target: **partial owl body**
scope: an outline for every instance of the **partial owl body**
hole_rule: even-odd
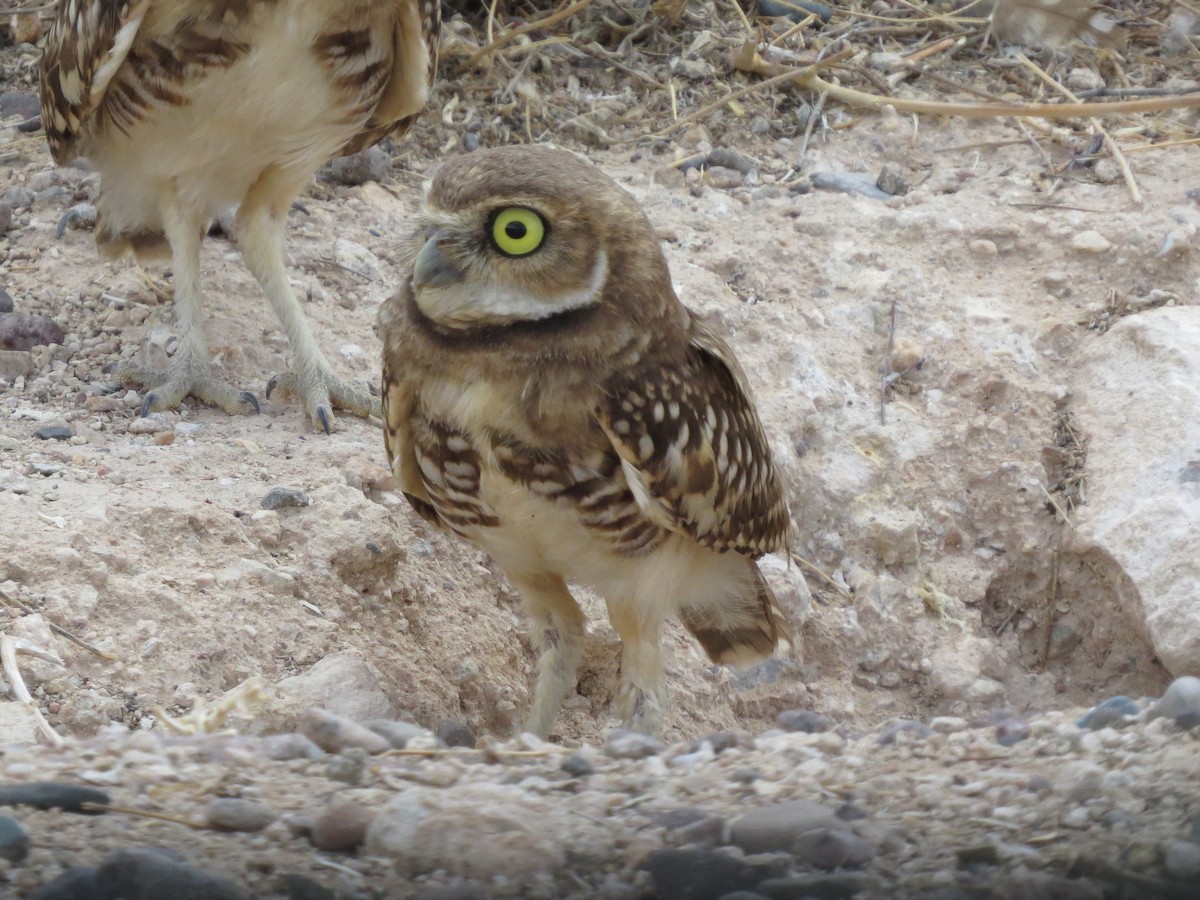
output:
[[[312,172],[367,128],[391,83],[418,87],[389,113],[390,121],[418,112],[425,103],[427,56],[417,7],[410,3],[348,2],[334,5],[320,0],[241,0],[237,2],[142,2],[142,17],[123,26],[133,32],[123,62],[106,88],[99,108],[74,140],[56,140],[53,123],[49,130],[57,159],[87,155],[103,174],[98,242],[107,253],[123,250],[122,239],[132,238],[135,251],[149,234],[162,230],[162,202],[165,195],[208,220],[237,205],[268,168],[295,172],[289,180],[304,184]],[[61,89],[70,91],[79,82],[64,77]],[[400,73],[394,73],[394,60],[402,61]],[[137,157],[141,164],[129,167],[127,160]]]
[[[236,207],[233,234],[247,266],[270,303],[289,341],[293,369],[270,380],[266,392],[300,398],[314,426],[330,432],[336,407],[361,415],[380,414],[376,398],[336,375],[322,352],[286,273],[285,242],[289,208],[319,167],[331,157],[356,151],[408,128],[428,99],[436,67],[440,20],[438,0],[62,0],[46,38],[40,73],[42,120],[53,157],[60,165],[86,155],[101,173],[96,240],[102,255],[115,258],[130,250],[140,257],[170,255],[180,342],[166,368],[124,363],[115,372],[118,381],[146,387],[141,413],[177,408],[188,395],[232,412],[259,411],[258,398],[213,375],[207,343],[200,262],[202,238],[213,218]]]
[[[570,154],[538,147],[512,147],[478,153],[447,164],[435,178],[408,251],[414,277],[383,309],[385,434],[390,461],[404,492],[421,514],[484,549],[500,565],[526,601],[540,658],[528,730],[547,735],[563,699],[573,691],[583,646],[584,618],[566,583],[586,584],[602,594],[623,647],[619,710],[629,727],[653,732],[666,709],[659,631],[666,618],[679,618],[716,663],[746,663],[769,656],[786,638],[786,627],[754,559],[786,545],[789,520],[765,438],[730,349],[677,301],[651,227],[632,199],[593,167]]]

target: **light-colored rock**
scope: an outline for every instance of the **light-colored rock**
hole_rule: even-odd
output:
[[[1075,409],[1080,429],[1089,436],[1087,468],[1088,503],[1077,511],[1072,550],[1083,553],[1097,549],[1116,563],[1127,577],[1114,578],[1112,586],[1130,615],[1144,623],[1145,632],[1160,660],[1173,675],[1200,674],[1200,527],[1200,351],[1200,306],[1160,308],[1122,319],[1082,354],[1075,383]]]
[[[598,856],[613,852],[610,835],[599,821],[593,822],[582,816],[561,818],[552,801],[534,796],[515,785],[476,783],[436,790],[419,788],[401,792],[382,809],[368,828],[364,848],[367,855],[393,857],[401,869],[416,874],[442,869],[454,876],[491,880],[496,877],[525,878],[537,872],[554,871],[565,863],[567,851]]]
[[[395,710],[391,701],[384,692],[375,673],[357,653],[344,652],[327,655],[306,672],[283,680],[277,685],[285,705],[291,709],[293,724],[300,711],[309,706],[318,706],[333,714],[358,722],[394,718]]]
[[[1076,234],[1071,241],[1072,248],[1080,253],[1091,254],[1097,254],[1104,253],[1112,247],[1112,243],[1096,230],[1088,230]]]
[[[29,745],[38,743],[39,733],[36,717],[31,708],[18,701],[0,702],[0,746]]]

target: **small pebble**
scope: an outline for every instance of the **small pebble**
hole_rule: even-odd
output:
[[[26,351],[38,346],[63,343],[65,339],[65,331],[55,322],[46,316],[14,312],[0,313],[0,349],[20,351]]]
[[[285,733],[263,737],[259,743],[259,751],[265,758],[278,761],[301,759],[317,759],[324,755],[324,751],[305,735],[297,733]]]
[[[229,900],[243,900],[247,896],[230,881],[208,873],[172,858],[170,854],[153,849],[126,849],[111,853],[101,864],[95,875],[95,882],[100,891],[99,896],[132,900]]]
[[[695,848],[676,849],[669,848],[653,851],[646,860],[645,867],[649,872],[654,885],[653,896],[658,900],[714,900],[733,891],[750,890],[762,879],[758,870],[745,862],[718,851]]]
[[[731,824],[731,842],[747,853],[789,852],[800,835],[814,830],[837,828],[841,823],[833,812],[822,805],[806,800],[797,800],[759,808],[745,814]]]
[[[1194,880],[1200,878],[1200,843],[1189,841],[1174,840],[1167,845],[1164,857],[1164,865],[1167,872],[1173,878],[1184,880]]]
[[[342,185],[355,186],[369,181],[380,182],[385,180],[391,165],[391,156],[379,146],[372,146],[351,155],[332,159],[326,166],[325,171],[331,179]]]
[[[666,745],[660,741],[650,736],[617,728],[610,736],[606,746],[606,751],[610,756],[623,759],[637,759],[656,755],[666,749]]]
[[[976,256],[983,258],[994,258],[998,256],[999,252],[997,245],[993,241],[986,239],[976,239],[970,241],[968,245],[971,252]]]
[[[561,765],[561,769],[570,776],[576,778],[581,778],[586,777],[594,773],[595,769],[592,763],[584,756],[577,754],[573,754],[565,759]]]
[[[277,814],[265,803],[239,798],[217,798],[209,802],[205,812],[205,819],[207,826],[217,831],[234,832],[255,832],[263,830],[277,819]]]
[[[439,722],[434,735],[447,746],[452,747],[474,748],[476,744],[476,737],[472,729],[462,721],[445,719]]]
[[[1187,729],[1193,728],[1200,724],[1200,678],[1193,676],[1183,676],[1173,681],[1154,708],[1159,715],[1174,719],[1177,726]]]
[[[999,865],[1002,860],[1001,852],[995,843],[989,842],[982,844],[961,848],[954,852],[960,866],[964,867],[980,865],[992,866]]]
[[[876,180],[876,186],[881,190],[893,196],[904,196],[911,190],[911,184],[900,165],[894,162],[889,162],[884,164]]]
[[[362,844],[371,823],[376,815],[375,811],[357,802],[346,799],[334,799],[313,822],[308,838],[318,850],[334,852],[353,851]]]
[[[347,784],[354,785],[361,783],[366,768],[367,752],[361,747],[350,747],[331,757],[326,765],[325,774],[327,778]]]
[[[0,235],[6,234],[11,229],[14,212],[12,205],[6,202],[0,202]],[[7,312],[12,311],[12,306],[7,310],[0,310],[0,312]]]
[[[1132,698],[1125,696],[1115,696],[1104,701],[1096,706],[1076,722],[1077,727],[1085,729],[1094,730],[1128,723],[1129,720],[1140,712],[1138,705]]]
[[[1086,230],[1075,235],[1071,241],[1071,248],[1079,252],[1090,254],[1100,254],[1106,252],[1112,247],[1112,243],[1096,230]]]
[[[22,861],[28,854],[30,843],[29,837],[22,825],[15,819],[6,815],[0,815],[0,858],[16,863]]]
[[[73,867],[68,869],[52,881],[24,895],[25,900],[106,900],[107,895],[101,894],[96,882],[96,869],[89,867]]]
[[[279,888],[289,900],[337,900],[338,896],[334,891],[320,884],[313,879],[303,875],[292,873],[279,876]]]
[[[833,723],[829,718],[810,710],[794,709],[780,712],[776,718],[778,726],[788,732],[811,733],[820,733],[829,731]]]
[[[64,425],[51,425],[42,427],[34,432],[34,437],[41,440],[49,440],[66,441],[75,435],[70,428]]]
[[[1032,732],[1028,723],[1021,719],[1015,718],[1009,718],[997,724],[995,731],[997,742],[1003,746],[1012,746],[1029,738]]]
[[[839,829],[820,828],[798,834],[792,848],[792,852],[800,861],[827,871],[843,867],[859,867],[869,862],[875,857],[875,849],[869,841],[850,832]]]
[[[311,707],[302,714],[300,722],[300,732],[310,739],[319,747],[329,753],[337,753],[347,748],[358,747],[371,754],[382,753],[390,748],[389,742],[383,737],[371,730],[357,723],[315,707]]]
[[[427,737],[431,734],[427,729],[413,723],[393,720],[373,720],[366,723],[367,727],[387,740],[393,749],[404,749],[410,740]]]
[[[0,806],[13,806],[24,805],[43,810],[58,809],[68,812],[95,815],[104,814],[101,810],[83,809],[84,804],[108,806],[110,802],[107,792],[88,787],[52,782],[32,782],[0,785]]]
[[[260,504],[261,508],[267,510],[276,510],[287,507],[305,507],[311,505],[311,500],[305,493],[291,488],[275,487],[264,496]]]
[[[923,740],[931,736],[934,732],[929,726],[920,721],[904,719],[889,726],[882,731],[877,739],[877,743],[881,745],[889,745],[895,743],[899,734],[905,734],[911,739]]]
[[[14,307],[14,302],[8,291],[0,286],[0,313],[8,313],[13,311]],[[0,235],[8,229],[5,227],[0,227]],[[0,221],[0,226],[3,226],[4,222]]]

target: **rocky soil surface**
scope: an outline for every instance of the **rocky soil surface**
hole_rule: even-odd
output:
[[[1200,672],[1200,189],[1193,145],[1130,155],[1142,201],[1137,205],[1112,159],[1088,160],[1085,126],[827,113],[808,139],[793,95],[643,141],[647,121],[617,115],[636,99],[624,69],[578,65],[562,97],[537,96],[536,68],[489,97],[448,76],[411,137],[323,171],[291,215],[290,267],[323,347],[343,375],[378,380],[377,307],[402,278],[393,254],[429,168],[446,152],[530,136],[579,148],[635,195],[656,226],[681,298],[725,333],[747,371],[789,493],[801,563],[769,558],[763,564],[799,638],[793,653],[742,672],[712,667],[680,628],[666,634],[673,707],[660,744],[617,733],[610,711],[620,648],[595,596],[580,594],[591,621],[581,679],[548,746],[518,737],[534,664],[517,598],[483,554],[422,524],[394,489],[377,424],[343,416],[333,436],[313,434],[295,406],[264,398],[262,416],[236,418],[200,405],[138,419],[139,393],[110,387],[112,366],[131,357],[162,364],[176,347],[168,273],[97,261],[91,237],[97,176],[85,167],[54,168],[40,134],[18,128],[35,110],[36,47],[0,48],[0,574],[2,645],[13,650],[33,702],[0,701],[0,777],[8,784],[51,781],[102,789],[109,812],[92,816],[15,806],[0,824],[0,890],[17,897],[86,866],[41,897],[727,896],[1200,897],[1200,774],[1195,681]],[[286,365],[286,341],[233,245],[214,233],[202,258],[210,346],[223,376],[256,391]],[[710,32],[672,73],[696,86],[729,66],[722,41]],[[1160,81],[1177,89],[1200,80],[1192,55],[1166,58]],[[446,29],[450,60],[478,27],[458,20]],[[1158,120],[1181,134],[1195,133],[1194,113]],[[1077,89],[1098,74],[1059,63]],[[588,115],[569,118],[556,103],[588,105]],[[50,748],[34,707],[62,743]]]

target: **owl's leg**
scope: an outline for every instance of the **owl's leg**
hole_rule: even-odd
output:
[[[626,729],[649,735],[656,734],[664,719],[666,702],[664,665],[660,641],[661,620],[648,614],[646,610],[625,599],[607,598],[609,619],[622,641],[622,656],[617,711]]]
[[[337,376],[322,353],[305,316],[299,299],[289,283],[285,262],[285,238],[286,219],[293,200],[307,181],[309,175],[272,166],[266,169],[247,193],[238,211],[235,228],[237,242],[247,265],[268,298],[287,336],[293,359],[293,370],[271,379],[267,389],[268,398],[277,389],[283,397],[294,396],[299,398],[314,425],[329,434],[334,426],[333,406],[361,416],[381,416],[381,404],[366,388],[353,385]]]
[[[522,596],[532,619],[531,640],[539,655],[533,701],[525,730],[542,738],[548,736],[563,702],[575,690],[577,670],[583,658],[585,630],[585,617],[560,575],[540,575],[512,579]]]
[[[221,408],[232,414],[260,410],[254,395],[213,377],[210,368],[210,358],[203,329],[204,317],[199,281],[200,248],[203,237],[203,223],[197,218],[186,214],[172,201],[163,206],[163,227],[172,252],[174,279],[175,311],[181,340],[166,371],[133,364],[121,365],[114,375],[120,383],[138,383],[147,388],[139,414],[179,407],[184,397],[190,395]]]

